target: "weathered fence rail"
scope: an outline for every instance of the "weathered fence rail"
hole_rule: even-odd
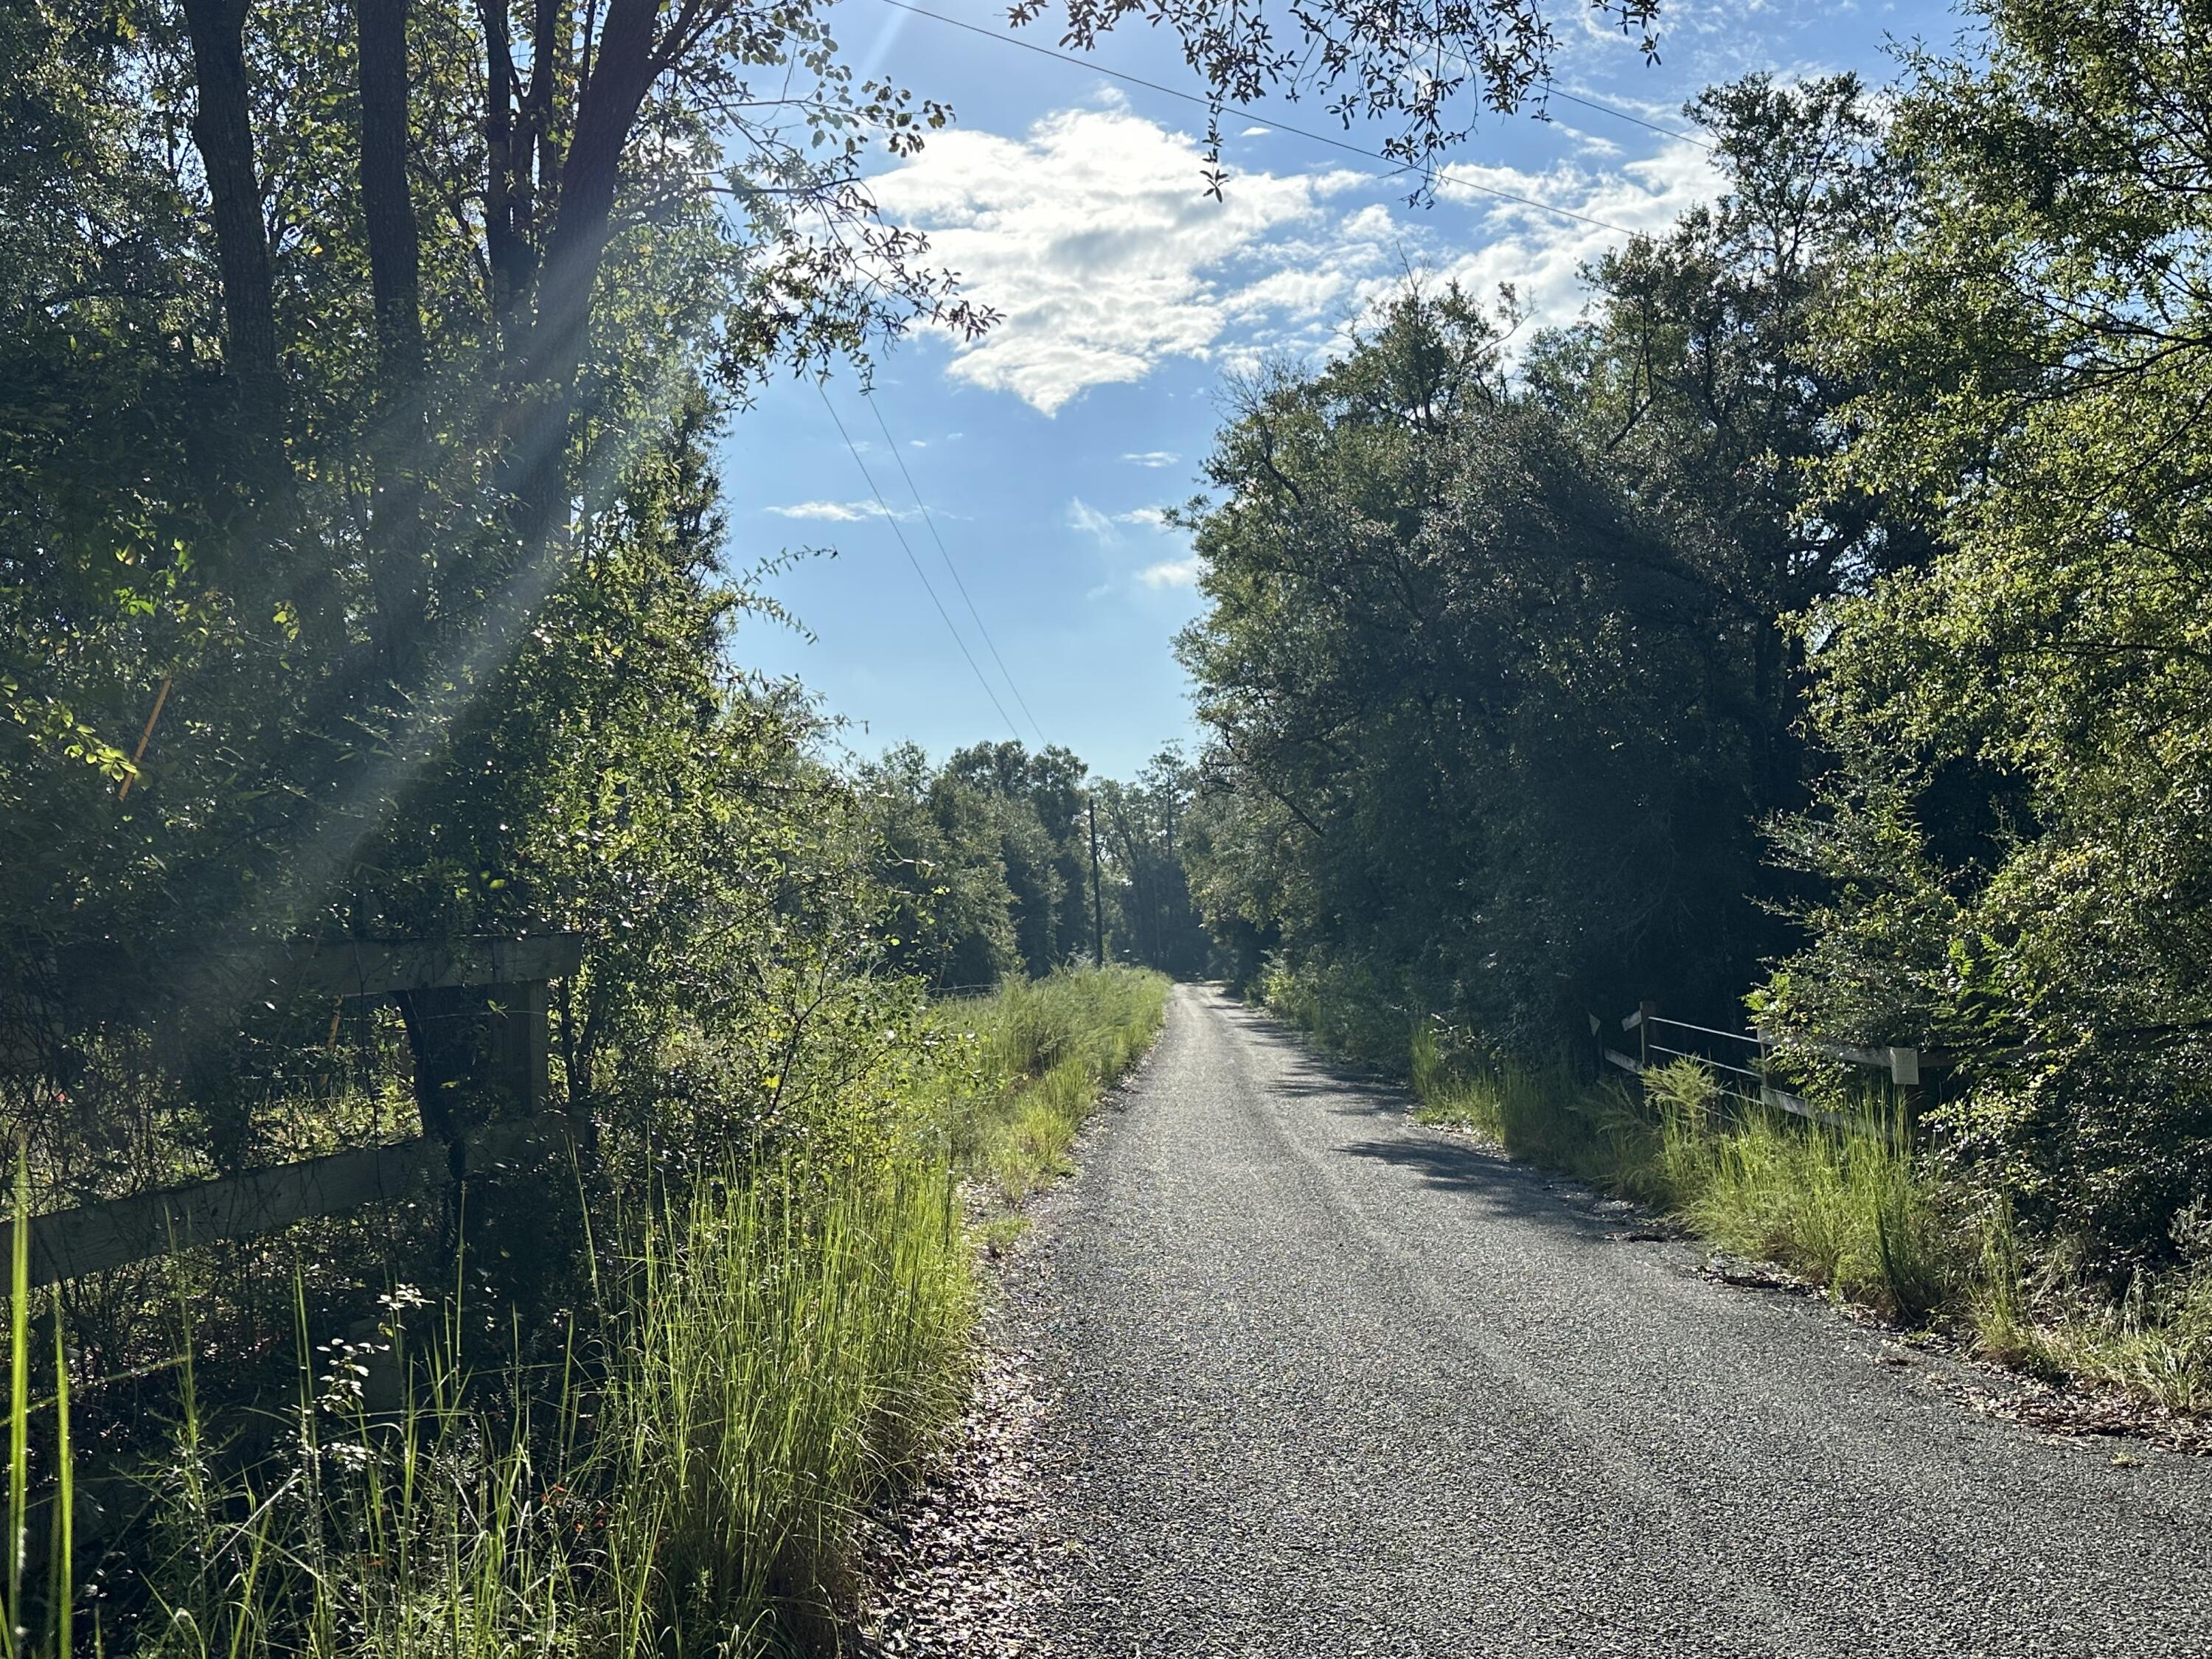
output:
[[[1739,1032],[1663,1018],[1648,1000],[1620,1021],[1621,1030],[1638,1035],[1638,1054],[1630,1056],[1600,1041],[1601,1060],[1638,1077],[1654,1066],[1653,1055],[1692,1060],[1723,1075],[1722,1086],[1735,1096],[1833,1127],[1846,1127],[1852,1120],[1814,1104],[1792,1091],[1777,1088],[1770,1081],[1771,1057],[1778,1043],[1767,1031]],[[1902,1090],[1915,1091],[1921,1085],[1923,1065],[1941,1063],[1941,1058],[1906,1046],[1870,1047],[1793,1037],[1792,1044],[1850,1064],[1887,1072],[1891,1083]],[[1742,1046],[1739,1056],[1750,1064],[1735,1064],[1703,1051],[1655,1040],[1657,1031],[1687,1033]],[[1601,1033],[1604,1024],[1595,1014],[1589,1018],[1594,1036]]]
[[[557,1139],[563,1127],[545,1109],[550,1087],[549,983],[580,969],[582,941],[574,934],[515,938],[302,942],[288,948],[271,980],[276,994],[348,998],[392,995],[435,999],[478,992],[469,1006],[440,1006],[436,1018],[480,1022],[482,1042],[469,1046],[472,1077],[506,1103],[512,1116],[460,1129],[425,1103],[425,1134],[401,1143],[352,1150],[33,1217],[30,1223],[31,1281],[45,1285],[168,1254],[195,1244],[264,1235],[309,1218],[427,1196],[441,1183]]]

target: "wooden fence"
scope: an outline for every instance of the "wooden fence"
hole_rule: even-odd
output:
[[[459,1128],[432,1103],[418,1054],[417,1091],[428,1133],[401,1143],[355,1150],[33,1217],[29,1228],[33,1285],[48,1284],[163,1255],[195,1244],[263,1235],[308,1218],[343,1213],[373,1203],[418,1198],[469,1171],[516,1157],[561,1133],[565,1126],[545,1109],[550,1091],[549,984],[580,967],[580,937],[555,934],[513,939],[304,942],[289,946],[268,982],[266,995],[345,999],[398,994],[430,1005],[437,1019],[483,1024],[465,1052],[449,1046],[448,1062],[466,1066],[471,1081],[505,1103],[509,1115],[486,1124]]]

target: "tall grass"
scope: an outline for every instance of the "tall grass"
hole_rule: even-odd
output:
[[[624,1352],[600,1412],[607,1431],[594,1451],[618,1476],[606,1521],[608,1579],[621,1585],[625,1627],[617,1650],[707,1653],[828,1631],[852,1589],[855,1528],[866,1507],[910,1470],[963,1399],[973,1286],[951,1180],[944,1169],[885,1160],[861,1169],[750,1183],[726,1194],[701,1194],[671,1234],[679,1249],[646,1255],[617,1334]]]
[[[1936,1187],[1914,1157],[1907,1126],[1870,1103],[1838,1124],[1808,1121],[1723,1096],[1709,1071],[1693,1060],[1678,1060],[1646,1075],[1646,1097],[1656,1118],[1656,1147],[1644,1192],[1729,1250],[1785,1265],[1849,1299],[1869,1304],[1897,1319],[1914,1324],[1951,1307],[1970,1281],[1966,1232],[1944,1213]]]
[[[2137,1273],[2118,1298],[2085,1293],[2065,1252],[2053,1252],[2033,1264],[2017,1237],[2009,1205],[1993,1206],[1984,1224],[1984,1267],[1972,1297],[1971,1312],[1979,1346],[1990,1357],[2045,1376],[2083,1377],[2124,1390],[2176,1413],[2212,1414],[2212,1265],[2199,1239],[2185,1266],[2160,1273]]]
[[[1059,1167],[1084,1113],[1158,1030],[1167,981],[1131,969],[1065,974],[938,1010],[930,1058],[900,1081],[907,1121],[888,1141],[725,1170],[649,1213],[619,1219],[592,1253],[598,1306],[573,1316],[557,1362],[488,1379],[462,1370],[461,1307],[404,1290],[388,1297],[378,1340],[312,1347],[300,1307],[296,1399],[252,1424],[202,1410],[188,1334],[165,1449],[131,1474],[145,1507],[96,1601],[100,1652],[194,1659],[461,1659],[493,1654],[662,1659],[829,1651],[856,1587],[859,1530],[869,1509],[912,1475],[968,1393],[976,1285],[958,1183],[969,1173],[1018,1194]],[[68,1654],[79,1604],[65,1366],[57,1348],[54,1394],[38,1399],[40,1302],[28,1290],[27,1194],[19,1182],[10,1316],[9,1570],[0,1659]]]
[[[1964,1231],[1946,1217],[1933,1182],[1911,1154],[1910,1134],[1870,1103],[1835,1125],[1809,1121],[1724,1095],[1706,1067],[1683,1059],[1644,1073],[1640,1091],[1633,1084],[1583,1080],[1565,1062],[1546,1067],[1445,1061],[1431,1034],[1421,1031],[1412,1044],[1412,1076],[1422,1121],[1468,1126],[1501,1141],[1508,1151],[1657,1206],[1729,1251],[1781,1265],[1846,1297],[1912,1323],[1953,1307],[1972,1279]]]
[[[942,1071],[927,1109],[945,1135],[954,1163],[1012,1203],[1069,1169],[1069,1149],[1099,1094],[1146,1049],[1162,1024],[1170,981],[1150,970],[1115,964],[1100,969],[1066,970],[1035,981],[1009,981],[991,996],[946,1002],[935,1013],[942,1042],[963,1048],[970,1058],[965,1069]]]
[[[964,1397],[974,1283],[948,1170],[884,1158],[837,1172],[773,1170],[702,1188],[679,1212],[646,1222],[636,1255],[603,1261],[613,1305],[599,1354],[576,1354],[551,1378],[514,1375],[488,1394],[459,1372],[450,1314],[425,1336],[411,1333],[402,1297],[386,1333],[404,1378],[395,1409],[371,1408],[360,1350],[337,1344],[302,1382],[272,1454],[240,1461],[209,1432],[189,1382],[167,1458],[143,1474],[152,1510],[134,1552],[140,1569],[102,1630],[106,1651],[209,1659],[507,1655],[738,1656],[823,1647],[853,1589],[857,1529],[868,1506],[910,1470]],[[32,1598],[11,1578],[8,1612],[33,1632],[8,1655],[69,1651],[67,1494],[55,1493],[54,1591]],[[24,1469],[30,1414],[20,1388],[11,1403],[11,1469]],[[27,1500],[16,1478],[9,1491],[11,1535],[22,1537]],[[27,1296],[14,1303],[12,1327],[19,1358],[30,1323]]]

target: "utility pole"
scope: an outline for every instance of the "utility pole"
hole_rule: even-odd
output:
[[[1103,915],[1103,901],[1101,896],[1100,866],[1095,797],[1086,796],[1089,828],[1094,921],[1094,954],[1096,965],[1102,968],[1104,964]]]

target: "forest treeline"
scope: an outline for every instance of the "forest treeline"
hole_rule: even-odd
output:
[[[1188,895],[1178,836],[1196,787],[1196,772],[1174,744],[1160,751],[1132,781],[1087,781],[1084,763],[1059,746],[1030,754],[1018,740],[961,748],[934,769],[915,745],[901,745],[856,773],[879,835],[884,882],[896,895],[888,962],[938,988],[987,988],[1010,973],[1041,976],[1071,962],[1091,958],[1134,961],[1180,976],[1194,977],[1206,968],[1212,947]]]
[[[1212,738],[1188,844],[1200,905],[1248,978],[1275,973],[1429,1019],[1502,1062],[1587,1050],[1589,1015],[1614,1019],[1652,998],[1677,1017],[1739,1029],[1747,1011],[1781,1034],[1957,1052],[1933,1126],[1946,1170],[2114,1282],[2200,1260],[2212,1184],[2212,829],[2208,509],[2212,507],[2206,104],[2212,75],[2195,10],[2153,0],[2067,7],[1977,0],[1961,57],[1911,50],[1893,100],[1847,76],[1717,87],[1688,107],[1723,184],[1711,204],[1596,262],[1582,321],[1527,335],[1513,311],[1445,288],[1411,289],[1334,362],[1267,371],[1242,383],[1191,520],[1210,609],[1181,641]]]

